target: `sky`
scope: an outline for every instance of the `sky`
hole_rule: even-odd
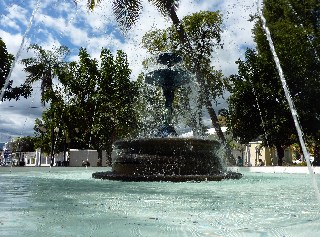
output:
[[[32,52],[26,50],[30,44],[37,44],[48,50],[64,45],[70,48],[71,52],[68,60],[73,61],[78,59],[77,55],[80,47],[86,48],[92,57],[98,58],[102,48],[108,48],[114,53],[118,50],[123,50],[127,55],[132,72],[131,79],[135,80],[138,74],[143,71],[141,62],[148,57],[146,50],[141,47],[141,40],[144,34],[150,30],[166,28],[171,25],[170,20],[162,16],[147,0],[143,0],[143,8],[138,22],[132,29],[124,34],[120,31],[113,15],[111,1],[105,0],[92,12],[87,9],[86,4],[87,0],[78,0],[76,5],[73,0],[0,0],[0,36],[6,44],[8,52],[18,57],[10,78],[13,82],[13,86],[17,86],[23,83],[26,78],[20,59],[32,57]],[[220,11],[223,15],[223,31],[222,35],[223,50],[216,50],[212,55],[212,65],[223,72],[225,76],[237,73],[237,67],[235,63],[239,58],[243,59],[246,48],[254,48],[251,30],[254,24],[248,21],[250,14],[255,14],[257,10],[256,0],[181,0],[177,13],[180,19],[195,12],[204,11]],[[6,142],[15,137],[32,136],[34,132],[33,129],[35,118],[41,118],[42,111],[46,108],[40,104],[40,84],[35,84],[32,96],[28,99],[23,98],[17,101],[6,101],[0,104],[0,142]],[[221,100],[220,106],[226,106],[225,101]]]

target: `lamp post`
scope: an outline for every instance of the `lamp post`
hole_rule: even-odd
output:
[[[17,150],[19,153],[18,166],[20,166],[21,162],[21,146],[19,141],[17,145]]]
[[[66,155],[66,148],[67,140],[66,135],[67,133],[65,129],[62,130],[63,140],[63,159],[62,166],[67,166]]]
[[[63,143],[63,164],[62,162],[63,166],[65,166],[66,160],[66,133],[64,129],[63,134],[64,137],[63,140],[64,138]]]
[[[43,143],[43,137],[44,133],[48,130],[44,127],[42,126],[39,126],[39,130],[41,131],[41,139]],[[41,147],[40,150],[40,155],[39,162],[39,166],[41,166],[42,152]]]
[[[54,155],[55,139],[55,133],[58,133],[59,132],[59,128],[57,127],[52,127],[51,130],[51,151],[50,166],[52,167],[54,164]],[[41,126],[39,126],[39,129],[42,133],[42,141],[43,139],[43,134],[48,130],[45,127]],[[41,151],[40,153],[40,166],[41,164]]]
[[[255,148],[256,152],[256,156],[255,163],[256,167],[258,164],[260,166],[261,165],[259,161],[260,153],[260,148],[258,144]]]
[[[59,132],[59,128],[57,127],[54,128],[53,126],[51,129],[51,136],[52,140],[51,149],[51,161],[50,166],[52,167],[54,164],[54,151],[55,141],[55,137],[54,133],[56,132],[57,133]]]

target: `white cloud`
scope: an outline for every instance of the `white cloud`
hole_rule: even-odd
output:
[[[78,16],[81,14],[91,28],[96,32],[103,32],[106,30],[107,26],[111,24],[111,25],[115,26],[116,25],[111,6],[109,1],[103,1],[93,10],[95,11],[88,11],[86,7],[82,5],[81,10],[81,11],[78,15]]]
[[[20,34],[12,34],[3,30],[0,29],[0,36],[2,39],[6,44],[8,52],[12,54],[16,54],[21,44],[22,39],[22,35]]]
[[[210,10],[215,11],[219,10],[223,17],[223,31],[221,35],[221,39],[223,44],[223,49],[216,49],[212,56],[212,65],[217,69],[221,69],[225,76],[232,74],[237,73],[237,66],[234,62],[240,58],[243,58],[245,47],[254,47],[251,31],[253,23],[248,21],[250,16],[250,14],[254,14],[256,10],[254,2],[249,0],[241,1],[237,0],[233,1],[224,1],[220,0],[215,2],[215,4],[211,4],[211,2],[207,1],[201,1],[201,3],[192,8],[197,9],[194,11],[205,10]]]
[[[9,27],[11,27],[16,30],[21,30],[20,25],[21,24],[25,26],[27,25],[28,21],[27,17],[28,13],[28,11],[19,5],[13,4],[12,5],[7,7],[6,10],[7,11],[3,17],[1,17],[0,24],[2,25],[6,25]]]

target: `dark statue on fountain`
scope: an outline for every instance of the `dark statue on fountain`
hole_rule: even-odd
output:
[[[171,53],[164,53],[159,55],[157,62],[168,67],[164,69],[159,69],[154,71],[147,74],[145,78],[145,83],[153,85],[162,87],[163,94],[165,98],[165,114],[162,126],[160,127],[156,137],[160,137],[177,136],[177,134],[174,128],[172,123],[173,111],[173,107],[174,93],[176,88],[185,84],[189,83],[191,78],[189,74],[179,68],[175,69],[172,69],[173,66],[182,61],[181,57],[175,54]]]

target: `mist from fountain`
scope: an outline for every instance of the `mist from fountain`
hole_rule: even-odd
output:
[[[200,88],[198,84],[195,80],[192,80],[185,86],[190,88],[191,93],[188,94],[188,97],[190,109],[189,119],[193,120],[193,125],[192,129],[194,138],[195,137],[203,137],[204,132],[203,130],[202,117],[201,104],[200,106],[199,96]]]

